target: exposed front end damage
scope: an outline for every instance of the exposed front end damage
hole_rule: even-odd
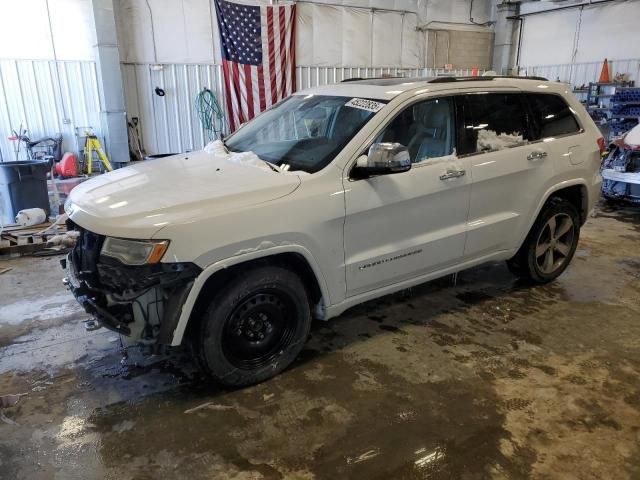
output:
[[[64,283],[72,292],[78,301],[94,319],[86,323],[90,329],[102,326],[130,338],[131,343],[139,341],[150,343],[170,344],[185,300],[196,278],[202,270],[193,263],[159,263],[133,266],[124,264],[117,260],[100,254],[105,237],[81,228],[70,222],[69,227],[78,230],[80,234],[73,250],[61,263],[67,274]]]
[[[623,200],[635,203],[640,203],[640,147],[636,145],[630,145],[625,141],[621,141],[610,149],[609,153],[603,162],[601,174],[603,179],[602,188],[603,195],[607,198],[612,199]]]

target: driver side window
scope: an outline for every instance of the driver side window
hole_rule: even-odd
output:
[[[384,130],[377,138],[375,142],[397,142],[408,148],[412,163],[419,163],[429,159],[446,156],[453,153],[454,137],[454,114],[453,101],[451,97],[445,97],[428,100],[411,105],[399,114]]]

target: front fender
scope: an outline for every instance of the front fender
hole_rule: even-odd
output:
[[[319,285],[325,305],[330,304],[329,290],[325,279],[315,259],[309,250],[302,246],[293,244],[268,246],[263,243],[255,248],[243,250],[231,257],[219,260],[205,268],[196,279],[182,307],[181,313],[172,337],[171,346],[177,346],[181,344],[195,304],[204,286],[211,276],[230,267],[251,261],[285,253],[295,253],[303,256],[311,268]]]

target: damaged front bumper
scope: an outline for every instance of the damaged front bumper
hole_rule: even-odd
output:
[[[88,330],[101,326],[137,341],[170,345],[185,301],[201,269],[193,263],[159,263],[150,265],[130,266],[108,257],[100,257],[99,251],[105,238],[82,229],[78,241],[72,252],[60,263],[67,273],[63,282],[82,306],[94,318],[86,324]]]
[[[606,198],[622,200],[634,203],[640,203],[640,150],[626,147],[627,146],[616,146],[612,148],[607,157],[603,162],[603,166],[601,170],[601,175],[603,179],[602,186],[602,193]]]

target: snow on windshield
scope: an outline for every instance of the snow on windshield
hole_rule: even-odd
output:
[[[231,162],[255,167],[267,171],[275,173],[280,173],[300,175],[304,175],[308,172],[300,171],[289,171],[271,163],[267,164],[267,162],[261,159],[252,151],[244,152],[229,152],[221,140],[210,141],[204,148],[204,151],[217,157],[221,157]]]

